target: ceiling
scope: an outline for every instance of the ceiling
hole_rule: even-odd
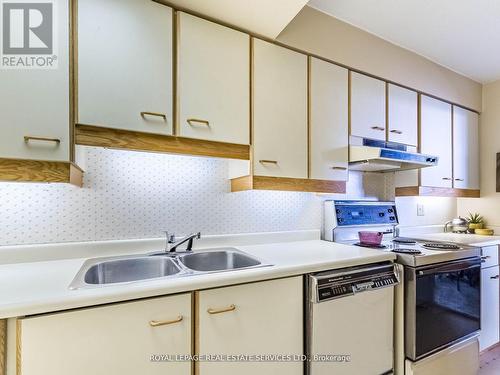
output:
[[[402,47],[412,51],[450,69],[482,83],[486,83],[500,79],[500,1],[495,0],[340,0],[311,0],[308,5]]]
[[[167,3],[183,9],[193,11],[223,22],[266,37],[274,39],[300,11],[306,4],[308,0],[231,0],[162,0]]]

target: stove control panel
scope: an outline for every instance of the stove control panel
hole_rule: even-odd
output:
[[[344,204],[336,202],[335,205],[335,213],[336,221],[338,226],[369,225],[371,224],[376,225],[381,225],[386,224],[395,225],[398,223],[395,205],[391,204],[364,205],[348,204]]]

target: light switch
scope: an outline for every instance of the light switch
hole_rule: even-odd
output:
[[[424,205],[420,203],[421,204],[417,204],[417,216],[423,216],[425,215],[424,210]]]

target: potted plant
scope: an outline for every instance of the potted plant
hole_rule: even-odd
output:
[[[469,231],[470,233],[474,233],[476,229],[482,229],[484,225],[484,220],[482,216],[478,213],[469,213],[469,217],[467,218],[469,223]]]

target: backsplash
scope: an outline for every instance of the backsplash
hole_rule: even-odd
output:
[[[85,167],[84,188],[55,184],[0,183],[0,245],[6,245],[161,237],[165,229],[180,235],[198,230],[205,234],[221,234],[313,229],[320,229],[322,219],[322,203],[324,196],[308,193],[265,191],[254,191],[231,193],[228,177],[229,160],[112,150],[95,148],[85,148]],[[374,183],[363,185],[362,180],[371,178],[361,174],[352,174],[349,184],[350,198],[383,196],[385,192],[384,178],[377,174],[372,177]]]

